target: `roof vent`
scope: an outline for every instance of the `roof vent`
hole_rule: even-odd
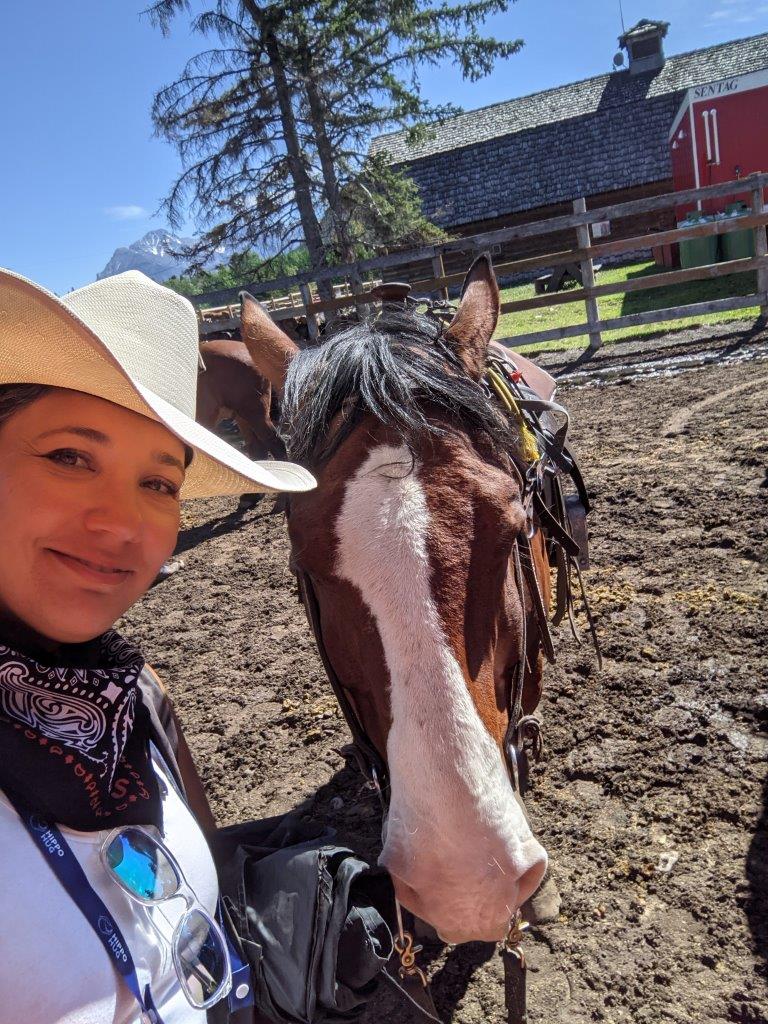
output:
[[[631,74],[638,74],[658,70],[663,67],[665,60],[663,48],[663,40],[667,33],[670,23],[643,19],[619,37],[619,45],[627,50],[629,57],[629,69]]]

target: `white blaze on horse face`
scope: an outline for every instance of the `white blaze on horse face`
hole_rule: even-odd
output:
[[[431,570],[427,547],[430,524],[427,498],[409,450],[381,445],[372,450],[349,484],[336,522],[338,575],[356,586],[378,626],[390,677],[392,724],[386,748],[391,780],[391,802],[380,862],[391,871],[401,903],[434,926],[445,941],[496,940],[504,935],[511,913],[537,889],[546,868],[546,853],[533,836],[513,794],[499,748],[475,708],[431,591]]]

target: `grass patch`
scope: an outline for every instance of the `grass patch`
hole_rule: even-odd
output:
[[[747,295],[756,292],[756,275],[754,271],[715,279],[668,285],[643,291],[605,296],[597,299],[600,318],[607,319],[641,312],[739,295]],[[502,314],[494,337],[508,338],[553,328],[576,325],[586,320],[584,301],[575,301],[567,304]],[[666,322],[603,332],[602,336],[605,343],[663,333],[693,326],[756,318],[759,314],[759,306],[746,309],[720,312],[698,317],[688,317]],[[605,268],[597,274],[598,284],[622,282],[664,272],[662,268],[650,261],[625,266]],[[586,334],[575,338],[521,345],[521,351],[559,350],[585,346],[589,340]],[[530,298],[535,295],[533,282],[501,290],[501,302]],[[570,287],[577,289],[574,282]]]

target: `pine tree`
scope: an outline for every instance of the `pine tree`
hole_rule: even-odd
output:
[[[163,203],[172,227],[181,225],[189,209],[205,233],[187,254],[191,270],[199,269],[223,243],[242,252],[264,247],[280,254],[304,242],[313,268],[326,262],[317,209],[322,209],[322,191],[312,182],[298,127],[292,97],[294,84],[280,55],[274,27],[276,9],[254,7],[258,23],[237,4],[222,3],[194,18],[193,28],[204,36],[215,35],[220,45],[189,60],[180,78],[156,94],[152,114],[157,133],[176,145],[184,168]],[[160,0],[149,9],[150,16],[166,31],[176,11],[190,7],[184,0]]]
[[[403,236],[396,238],[376,209],[392,208],[395,195],[403,199],[409,192],[403,176],[387,166],[383,156],[371,161],[366,155],[371,136],[393,127],[407,127],[414,139],[427,133],[429,125],[459,111],[454,105],[434,106],[420,96],[418,70],[425,64],[436,64],[449,58],[459,66],[465,78],[474,81],[489,73],[498,58],[513,55],[523,44],[519,41],[503,43],[480,35],[478,29],[489,15],[508,9],[511,0],[482,0],[478,2],[434,5],[406,0],[384,3],[367,0],[319,0],[306,16],[319,29],[310,44],[306,28],[301,51],[307,98],[307,120],[317,141],[329,208],[335,224],[341,226],[355,220],[384,226],[385,234],[372,240],[373,245],[411,241],[435,240],[435,231],[425,230],[415,192],[411,191],[407,208],[414,214],[410,223],[397,219]],[[338,252],[343,261],[354,257],[345,244],[353,241],[353,231],[347,229],[346,238],[337,227]],[[331,188],[327,168],[336,174]]]
[[[212,270],[204,270],[191,274],[172,278],[164,282],[167,286],[184,295],[195,295],[202,292],[223,290],[236,288],[246,282],[250,283],[270,280],[276,277],[295,275],[310,268],[309,256],[305,246],[301,246],[286,253],[268,258],[253,251],[233,256],[229,262]]]
[[[412,179],[392,169],[388,159],[384,154],[379,154],[366,161],[361,170],[345,190],[344,197],[348,204],[350,231],[358,248],[359,258],[385,253],[398,248],[412,248],[427,243],[437,243],[449,238],[444,231],[433,224],[424,216],[418,189]]]
[[[432,105],[420,95],[418,73],[423,64],[452,60],[473,81],[491,72],[496,60],[517,52],[522,42],[502,42],[480,35],[479,28],[489,15],[506,10],[513,0],[475,0],[469,3],[435,5],[424,0],[290,0],[278,6],[253,0],[217,0],[216,5],[193,18],[193,29],[218,43],[189,62],[178,80],[158,93],[152,111],[157,132],[177,146],[184,168],[164,203],[172,226],[180,223],[189,208],[205,232],[189,256],[192,267],[201,265],[222,242],[243,251],[253,248],[282,252],[304,242],[313,269],[400,244],[438,239],[440,231],[424,219],[415,187],[380,156],[367,157],[371,137],[388,129],[407,128],[414,139],[425,134],[433,123],[458,111],[453,105]],[[148,14],[166,31],[177,13],[190,10],[189,0],[156,0]]]

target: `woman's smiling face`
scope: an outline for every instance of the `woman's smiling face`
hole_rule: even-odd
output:
[[[0,428],[0,609],[51,641],[66,643],[86,642],[104,632],[147,591],[160,568],[175,548],[179,524],[179,492],[184,478],[185,446],[160,423],[91,395],[54,388],[13,414]]]

